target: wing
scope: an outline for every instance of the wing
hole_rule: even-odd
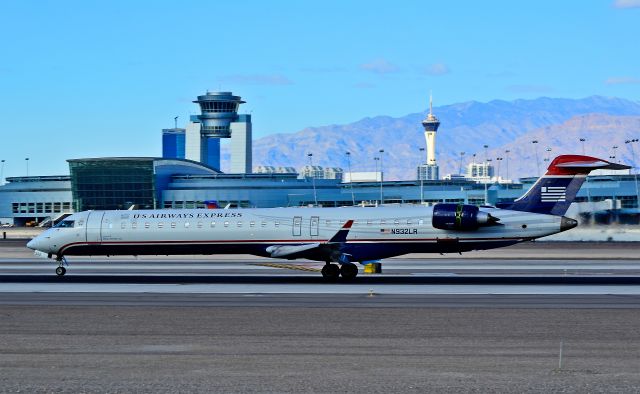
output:
[[[310,243],[287,245],[275,245],[269,246],[266,250],[273,258],[285,258],[289,259],[300,258],[307,256],[317,257],[319,255],[324,256],[327,260],[340,255],[340,251],[345,243],[347,236],[354,221],[349,219],[334,236],[326,242]]]

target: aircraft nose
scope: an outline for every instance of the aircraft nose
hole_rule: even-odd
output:
[[[27,248],[34,250],[37,250],[37,245],[38,243],[37,238],[38,237],[34,238],[26,244]]]
[[[569,230],[576,227],[578,224],[577,220],[576,220],[563,216],[561,219],[560,230],[563,231]]]

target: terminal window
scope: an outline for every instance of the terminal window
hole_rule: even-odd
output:
[[[72,193],[76,211],[93,210],[126,209],[134,205],[141,209],[155,209],[155,181],[153,160],[78,160],[69,162],[72,181]]]

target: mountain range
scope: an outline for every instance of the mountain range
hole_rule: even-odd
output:
[[[586,154],[608,159],[615,154],[616,160],[631,164],[633,155],[626,140],[640,137],[640,103],[624,99],[597,96],[580,99],[544,98],[510,101],[496,100],[485,103],[473,101],[437,107],[432,110],[441,123],[437,133],[436,153],[441,175],[459,172],[461,152],[463,166],[472,161],[485,161],[485,155],[501,166],[501,176],[506,177],[507,157],[505,151],[509,150],[509,177],[513,179],[526,176],[534,176],[548,164],[544,159],[563,153],[582,153],[583,145],[579,140],[585,138],[584,150]],[[299,168],[309,163],[307,153],[313,153],[314,164],[347,168],[347,152],[351,152],[351,171],[374,171],[374,157],[379,156],[379,150],[384,148],[383,161],[385,179],[416,179],[416,166],[425,161],[425,153],[418,150],[426,145],[421,121],[426,117],[426,111],[395,118],[387,116],[368,117],[349,124],[309,127],[294,133],[274,134],[255,140],[253,146],[253,165],[291,166]],[[223,148],[223,171],[229,156],[228,149]],[[640,144],[635,148],[640,155]],[[503,161],[496,161],[496,157],[502,157]]]

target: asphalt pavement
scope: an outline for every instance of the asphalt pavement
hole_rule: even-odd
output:
[[[19,243],[0,245],[0,392],[381,392],[640,392],[640,257],[637,244],[531,244],[513,249],[443,257],[414,255],[383,261],[383,274],[359,275],[354,282],[325,283],[320,276],[318,263],[271,260],[245,256],[210,256],[118,258],[71,258],[66,277],[55,277],[53,262],[36,258]]]

